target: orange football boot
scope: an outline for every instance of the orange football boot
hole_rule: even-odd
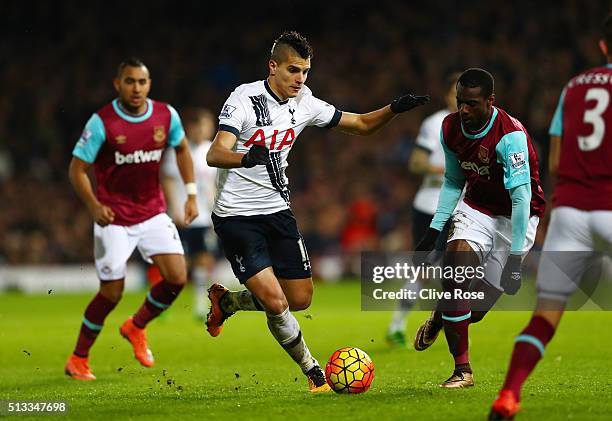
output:
[[[65,369],[65,374],[77,380],[95,380],[96,378],[91,371],[88,365],[88,357],[80,357],[76,355],[72,354],[69,358],[66,364]]]
[[[145,329],[138,328],[133,322],[133,318],[131,317],[124,322],[120,328],[120,334],[132,344],[135,358],[145,367],[152,367],[154,364],[154,359],[151,350],[148,348]]]
[[[215,337],[219,335],[223,329],[223,322],[234,313],[227,313],[222,310],[220,303],[221,298],[230,291],[219,283],[214,283],[208,290],[208,296],[210,300],[210,309],[206,317],[206,322],[207,330],[212,337]]]
[[[489,420],[512,420],[520,409],[520,403],[516,399],[513,392],[510,390],[501,390],[497,398],[493,404],[491,411],[489,415]]]

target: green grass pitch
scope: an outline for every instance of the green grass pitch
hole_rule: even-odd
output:
[[[90,355],[91,366],[98,379],[92,382],[73,381],[63,374],[63,366],[74,344],[84,308],[92,296],[55,294],[31,296],[11,293],[0,296],[0,400],[62,400],[69,403],[69,412],[64,419],[158,419],[169,417],[180,419],[331,419],[336,420],[377,419],[461,420],[484,419],[503,379],[515,335],[522,329],[529,317],[529,312],[495,312],[471,328],[471,357],[477,387],[467,390],[442,390],[437,385],[451,373],[452,365],[443,336],[427,351],[388,349],[383,337],[391,313],[360,311],[359,283],[346,283],[316,285],[312,308],[296,314],[309,347],[323,365],[335,349],[345,346],[356,346],[368,352],[377,367],[371,390],[363,395],[309,394],[304,376],[269,335],[263,314],[242,312],[229,319],[221,336],[212,339],[192,316],[190,288],[181,295],[165,318],[153,322],[148,329],[149,342],[157,360],[153,369],[141,368],[134,359],[128,343],[117,334],[120,323],[140,305],[145,293],[127,294],[109,318]],[[603,312],[573,312],[566,315],[543,360],[524,389],[522,419],[609,419],[609,403],[612,397],[610,361],[612,314]],[[412,335],[427,313],[417,312],[410,316],[408,335]]]

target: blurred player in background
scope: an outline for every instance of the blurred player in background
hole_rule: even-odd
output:
[[[89,350],[103,327],[104,320],[120,300],[123,292],[127,261],[136,247],[145,260],[156,263],[164,279],[150,289],[143,304],[136,313],[122,324],[119,333],[132,344],[135,357],[143,366],[150,367],[154,364],[153,356],[147,345],[145,326],[173,303],[185,284],[187,277],[182,245],[175,225],[165,212],[166,206],[159,180],[160,165],[163,152],[168,147],[175,147],[178,166],[189,195],[184,205],[184,223],[188,224],[198,215],[192,158],[179,116],[170,105],[148,99],[151,81],[147,67],[139,59],[129,59],[120,63],[114,85],[119,97],[92,115],[74,149],[69,174],[73,187],[90,212],[94,221],[94,249],[96,270],[100,281],[100,290],[86,309],[76,346],[65,367],[66,374],[78,380],[95,380],[88,364]],[[87,173],[93,167],[97,187],[95,193]]]
[[[443,180],[444,170],[444,153],[440,140],[440,132],[443,119],[449,114],[457,111],[456,104],[456,86],[460,73],[453,73],[447,79],[448,90],[444,99],[447,106],[426,118],[421,125],[414,149],[410,158],[409,168],[412,173],[423,176],[422,183],[414,198],[413,207],[412,231],[413,247],[416,247],[417,243],[425,234],[434,216]],[[405,299],[399,302],[388,328],[386,339],[390,346],[406,347],[405,329],[407,316],[414,304],[414,300]],[[447,223],[437,241],[435,249],[441,251],[445,250],[449,224]],[[418,290],[420,286],[418,281],[413,283],[407,282],[402,288],[410,290]]]
[[[219,130],[206,158],[211,166],[219,167],[218,190],[212,217],[215,229],[221,239],[227,257],[237,278],[248,290],[233,293],[217,283],[208,290],[212,306],[207,319],[207,329],[212,336],[219,335],[226,318],[240,310],[256,310],[265,311],[269,328],[273,336],[306,374],[311,392],[329,391],[322,369],[307,347],[297,320],[290,311],[308,309],[313,293],[310,263],[305,245],[289,206],[288,180],[285,174],[288,154],[301,131],[308,126],[333,128],[349,134],[368,135],[381,128],[397,115],[427,102],[429,97],[408,95],[402,96],[383,108],[364,114],[342,112],[314,96],[305,84],[311,65],[312,49],[306,38],[295,32],[285,32],[274,43],[269,61],[269,75],[267,79],[239,86],[228,98],[219,116]],[[320,159],[326,159],[323,151]]]
[[[494,105],[494,80],[490,73],[482,69],[472,68],[462,73],[457,84],[457,112],[446,117],[442,125],[441,138],[446,162],[443,186],[435,215],[424,237],[416,248],[417,252],[428,252],[433,249],[442,229],[452,214],[452,222],[443,266],[463,269],[484,267],[484,279],[474,276],[465,280],[444,279],[443,289],[455,296],[455,290],[483,292],[486,299],[473,305],[469,299],[462,298],[439,301],[436,311],[417,333],[414,346],[421,351],[431,345],[443,326],[455,366],[453,374],[439,386],[446,388],[460,388],[474,385],[468,350],[468,324],[481,320],[502,293],[515,294],[520,287],[522,259],[533,245],[539,220],[545,209],[545,201],[539,181],[537,156],[529,134],[519,121]],[[415,264],[421,264],[427,253],[415,254]],[[465,196],[460,199],[465,185]],[[478,313],[471,311],[477,305]],[[482,309],[483,302],[489,307]]]
[[[196,317],[204,319],[206,312],[206,294],[207,283],[214,269],[216,256],[218,249],[218,239],[212,228],[211,215],[215,192],[215,181],[217,170],[207,165],[206,160],[206,155],[211,145],[216,126],[215,117],[209,110],[200,108],[190,108],[181,113],[194,164],[195,179],[197,187],[197,203],[199,215],[187,226],[185,225],[184,206],[187,196],[183,185],[183,181],[177,164],[175,151],[171,148],[166,151],[162,165],[162,183],[168,206],[168,212],[179,229],[179,233],[188,259],[188,265],[195,292],[194,313]]]
[[[601,257],[600,252],[610,252],[612,243],[612,105],[612,16],[608,16],[604,22],[603,38],[598,45],[607,59],[607,65],[588,70],[572,78],[563,90],[549,130],[551,138],[549,165],[551,173],[559,175],[553,195],[553,208],[540,262],[537,278],[538,299],[534,313],[528,325],[516,338],[507,377],[490,413],[490,419],[512,419],[519,410],[522,386],[543,355],[558,326],[568,299],[579,287],[582,276],[589,267]]]

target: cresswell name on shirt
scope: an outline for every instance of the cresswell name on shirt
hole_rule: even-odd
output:
[[[596,84],[603,85],[612,84],[612,75],[608,73],[597,72],[593,73],[587,73],[579,75],[575,77],[568,83],[568,87],[571,88],[577,85],[585,85]]]
[[[163,149],[147,150],[138,150],[127,154],[123,154],[119,151],[115,151],[115,164],[118,165],[131,164],[135,164],[153,162],[160,162],[163,154]]]

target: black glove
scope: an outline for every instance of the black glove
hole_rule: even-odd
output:
[[[255,144],[250,149],[242,158],[241,163],[243,168],[251,168],[257,165],[267,165],[270,161],[269,151],[266,147],[261,145]]]
[[[397,113],[402,113],[410,110],[418,106],[420,106],[428,102],[430,98],[428,95],[422,96],[408,94],[401,97],[393,101],[390,105],[392,112]]]
[[[500,282],[504,292],[510,295],[515,295],[521,287],[521,271],[522,257],[519,255],[510,254],[505,265],[502,273]]]
[[[420,241],[416,247],[414,256],[413,257],[413,265],[417,266],[422,264],[426,262],[427,257],[434,248],[438,237],[441,232],[433,228],[429,227],[426,232],[424,236]]]

